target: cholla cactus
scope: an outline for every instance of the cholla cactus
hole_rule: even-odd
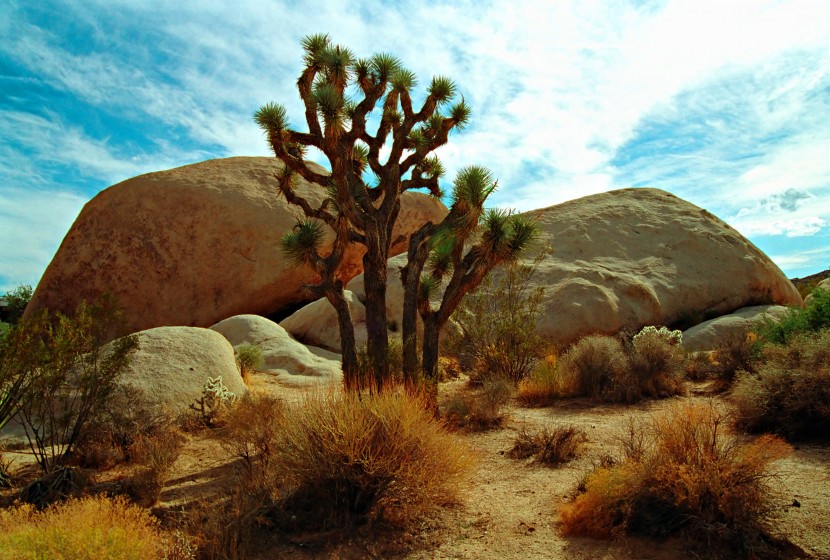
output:
[[[636,349],[639,341],[651,337],[663,338],[668,343],[676,346],[681,344],[682,340],[682,334],[680,330],[669,330],[666,326],[661,326],[659,329],[654,326],[645,326],[638,334],[633,337],[632,343]]]
[[[201,398],[196,400],[196,404],[191,404],[190,407],[200,413],[203,419],[207,424],[211,424],[213,420],[222,408],[233,404],[236,400],[236,395],[224,386],[221,376],[214,378],[208,378],[205,383]]]

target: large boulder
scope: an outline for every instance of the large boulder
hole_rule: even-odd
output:
[[[311,346],[306,346],[296,340],[280,325],[260,316],[250,315],[242,315],[224,319],[210,328],[222,335],[235,348],[243,344],[257,345],[262,351],[264,360],[262,371],[272,374],[280,384],[291,386],[303,386],[336,383],[343,379],[339,354]]]
[[[552,342],[567,345],[590,333],[614,333],[624,329],[638,329],[646,325],[666,325],[695,324],[707,318],[728,314],[743,307],[767,304],[798,306],[803,302],[795,287],[768,257],[733,228],[707,211],[664,191],[653,189],[624,189],[590,196],[529,213],[538,217],[542,243],[550,244],[553,253],[540,263],[532,282],[544,286],[543,313],[537,328],[539,333]]]
[[[268,315],[309,299],[301,287],[318,279],[310,270],[283,257],[279,240],[292,228],[301,212],[277,195],[274,175],[282,166],[274,157],[235,157],[208,161],[136,177],[103,190],[83,208],[43,276],[28,307],[27,315],[44,308],[71,314],[81,301],[94,299],[101,293],[115,294],[124,310],[125,321],[114,336],[158,326],[181,325],[206,327],[224,318],[244,313]],[[406,192],[402,199],[402,207],[393,236],[392,254],[406,251],[407,236],[428,220],[442,220],[447,207],[425,195]],[[363,246],[351,245],[338,274],[345,282],[362,271]],[[323,193],[297,177],[296,190],[313,205],[321,203]],[[310,163],[317,173],[325,170]]]
[[[753,306],[740,309],[730,314],[703,322],[683,332],[682,337],[682,343],[684,348],[689,351],[708,351],[717,349],[737,337],[742,337],[754,327],[766,321],[779,321],[791,308],[783,306]]]
[[[185,411],[201,396],[206,380],[210,378],[221,377],[225,386],[238,397],[247,392],[236,363],[233,348],[223,336],[208,329],[192,327],[160,327],[137,332],[139,346],[121,380],[123,384],[139,389],[149,405],[173,414]]]

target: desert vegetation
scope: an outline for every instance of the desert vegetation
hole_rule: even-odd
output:
[[[743,336],[728,339],[714,352],[687,355],[680,332],[658,325],[615,334],[591,334],[559,349],[536,334],[544,291],[531,280],[547,249],[531,262],[522,259],[536,240],[537,222],[526,216],[484,207],[499,182],[481,166],[462,167],[453,182],[446,219],[423,224],[408,238],[407,263],[397,279],[386,277],[393,230],[405,191],[423,189],[440,198],[443,167],[434,152],[469,121],[470,110],[451,78],[433,77],[419,107],[413,106],[414,74],[388,53],[362,59],[322,34],[303,39],[303,68],[297,83],[308,132],[291,129],[284,106],[269,102],[254,114],[281,166],[274,188],[304,215],[282,240],[282,251],[298,266],[310,267],[321,280],[307,292],[327,299],[337,313],[344,387],[283,387],[263,372],[263,349],[250,343],[236,346],[235,359],[245,385],[231,391],[217,374],[206,376],[201,392],[177,415],[149,406],[141,391],[119,382],[138,346],[135,335],[107,341],[118,312],[109,299],[83,305],[71,316],[43,312],[22,318],[31,287],[12,291],[0,330],[0,426],[19,421],[30,449],[0,457],[0,558],[36,557],[209,559],[415,556],[471,556],[509,540],[545,533],[563,557],[587,545],[583,558],[629,553],[613,544],[571,538],[621,539],[631,536],[676,543],[671,556],[776,557],[788,537],[774,527],[786,504],[802,507],[777,480],[779,463],[804,459],[786,440],[826,442],[830,429],[830,293],[815,289],[808,305]],[[359,349],[339,270],[349,243],[363,245],[367,346]],[[385,297],[388,280],[404,286],[401,337],[390,337]],[[314,207],[294,189],[297,176],[327,192],[324,202]],[[331,173],[323,173],[302,158],[313,147],[329,161]],[[810,505],[821,514],[830,515],[826,505]],[[547,547],[536,556],[554,555]]]
[[[609,538],[623,533],[663,538],[681,533],[694,549],[716,556],[724,550],[741,557],[753,558],[772,554],[768,529],[776,511],[774,496],[768,483],[771,463],[791,453],[790,446],[774,436],[766,435],[751,443],[741,444],[726,434],[724,417],[711,405],[678,405],[644,425],[632,426],[627,439],[622,440],[620,458],[611,465],[598,468],[588,475],[575,499],[561,508],[563,531],[567,534]]]

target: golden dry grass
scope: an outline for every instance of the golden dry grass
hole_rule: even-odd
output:
[[[149,560],[175,557],[183,560],[189,557],[180,545],[177,554],[170,554],[177,546],[170,537],[160,531],[157,522],[148,511],[119,499],[112,500],[102,497],[68,501],[39,512],[30,506],[26,505],[0,511],[0,560],[50,559],[97,560],[105,558],[109,560]]]

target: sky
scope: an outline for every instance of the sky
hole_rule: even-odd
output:
[[[271,155],[251,115],[269,100],[284,103],[293,124],[305,131],[295,83],[302,69],[301,37],[323,31],[364,58],[383,51],[396,55],[420,79],[413,98],[418,102],[433,75],[452,76],[472,110],[471,124],[437,152],[447,168],[447,186],[458,169],[470,164],[486,165],[499,179],[500,189],[491,198],[492,205],[526,211],[613,189],[648,186],[665,190],[719,215],[769,255],[790,278],[830,269],[830,0],[764,0],[384,1],[185,1],[127,0],[37,1],[0,0],[0,294],[22,284],[36,285],[82,206],[105,187],[136,175],[219,157]]]

